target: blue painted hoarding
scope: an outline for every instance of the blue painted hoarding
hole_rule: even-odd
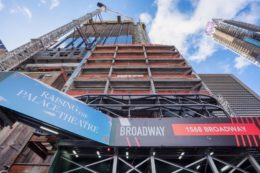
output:
[[[65,130],[83,137],[91,139],[104,144],[109,144],[109,140],[111,131],[112,121],[110,117],[88,106],[84,103],[57,90],[41,82],[32,79],[24,74],[17,72],[0,72],[0,106],[13,110],[31,118],[35,119],[54,127]]]

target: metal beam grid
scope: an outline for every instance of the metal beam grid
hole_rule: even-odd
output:
[[[87,23],[88,24],[83,25],[82,29],[91,28],[85,33],[88,35],[94,36],[98,36],[99,33],[103,33],[99,36],[103,37],[107,37],[108,36],[113,26],[115,31],[111,33],[111,36],[118,36],[119,31],[122,27],[121,35],[133,35],[133,31],[134,23],[132,22],[122,21],[121,23],[117,23],[117,22],[112,23],[105,21],[104,21],[101,23],[96,22],[91,24]],[[92,26],[95,28],[96,32],[94,30]],[[77,33],[75,36],[79,36]]]
[[[257,173],[260,171],[259,164],[259,155],[260,157],[259,149],[250,150],[239,148],[198,148],[194,149],[190,148],[113,148],[98,146],[92,146],[84,147],[80,145],[76,145],[71,146],[72,143],[82,144],[79,142],[72,141],[74,142],[65,141],[66,145],[63,147],[61,143],[59,150],[61,154],[56,160],[64,165],[68,165],[65,167],[60,167],[59,171],[63,173],[75,172],[76,173],[82,171],[86,172],[119,173],[162,173],[220,173]],[[55,164],[57,168],[59,164]]]
[[[8,52],[6,56],[0,61],[0,71],[8,71],[15,67],[26,60],[34,55],[41,50],[48,47],[52,45],[54,41],[55,41],[62,36],[68,33],[72,30],[77,26],[79,26],[84,22],[89,19],[101,13],[104,9],[100,8],[91,13],[87,13],[87,14],[79,18],[52,31],[36,39],[34,39],[30,42],[23,45],[12,51]]]
[[[107,95],[87,95],[76,97],[80,100],[83,101],[90,106],[103,112],[113,117],[148,117],[152,118],[159,117],[219,117],[229,117],[229,115],[218,103],[213,97],[206,95],[202,95],[190,94],[186,95],[182,94],[178,95]]]
[[[58,49],[50,49],[47,51],[41,51],[36,54],[31,60],[34,63],[38,63],[59,62],[79,62],[86,51],[84,48],[62,48]]]
[[[89,35],[91,37],[99,37],[101,38],[98,43],[99,44],[109,44],[104,41],[109,37],[114,37],[116,38],[114,43],[115,45],[118,40],[116,39],[120,38],[117,36],[132,36],[132,42],[130,43],[139,43],[137,33],[134,33],[134,29],[138,27],[141,24],[134,24],[133,22],[125,21],[121,21],[120,23],[116,22],[103,21],[102,23],[97,22],[91,23],[87,23],[83,25],[82,30],[86,30],[83,32],[85,35]],[[76,37],[80,37],[80,34],[77,33],[73,36]],[[146,40],[142,40],[141,44],[142,43],[146,43]],[[69,35],[70,37],[73,35]],[[108,43],[111,44],[113,43]]]
[[[41,67],[43,68],[41,69],[45,69],[45,67],[44,63],[46,63],[49,65],[54,65],[53,70],[56,70],[55,67],[57,63],[62,63],[67,65],[68,66],[74,66],[76,62],[80,64],[77,65],[81,65],[81,61],[83,61],[85,56],[90,52],[86,50],[88,50],[92,48],[90,47],[97,43],[98,39],[99,39],[99,35],[101,35],[104,30],[100,33],[97,33],[97,35],[95,39],[90,43],[84,47],[81,47],[81,44],[86,44],[82,41],[80,45],[81,48],[75,48],[70,46],[74,44],[72,43],[77,40],[76,35],[75,37],[76,32],[80,32],[81,34],[82,40],[85,40],[85,39],[90,37],[92,35],[87,34],[89,29],[90,30],[94,28],[89,28],[91,27],[85,29],[84,33],[82,32],[82,28],[78,27],[81,25],[77,25],[79,26],[76,26],[77,30],[75,29],[73,33],[65,37],[68,38],[72,38],[72,39],[68,45],[63,48],[57,47],[62,44],[67,39],[62,39],[64,40],[57,43],[55,47],[51,47],[46,50],[41,51],[34,55],[32,59],[28,59],[31,61],[27,61],[22,64],[26,64],[22,66],[20,64],[20,68],[24,68],[28,70],[33,70],[29,67],[38,65],[37,70]],[[72,69],[64,69],[67,70],[70,74],[71,70]],[[53,67],[49,66],[48,68],[50,69]]]
[[[129,91],[129,93],[137,93],[137,91],[144,91],[139,93],[151,93],[155,94],[163,91],[168,92],[185,91],[199,91],[201,87],[201,81],[197,76],[192,74],[192,68],[186,63],[184,58],[179,55],[179,53],[174,46],[146,44],[141,44],[123,45],[119,44],[117,45],[97,45],[85,65],[82,69],[80,74],[75,78],[74,83],[70,88],[69,93],[73,90],[74,94],[77,90],[82,94],[85,88],[85,94],[98,90],[104,92],[98,92],[105,94]],[[105,85],[100,85],[103,81],[107,81]],[[88,76],[85,75],[87,72]]]

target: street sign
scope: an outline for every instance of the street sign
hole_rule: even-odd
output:
[[[121,118],[113,120],[113,127],[110,142],[110,144],[114,146],[143,147],[152,147],[150,146],[158,147],[162,146],[175,147],[197,147],[208,146],[212,147],[217,146],[221,146],[254,147],[260,147],[260,117],[238,117],[236,118],[132,118],[134,119]]]
[[[97,110],[88,106],[84,103],[57,90],[39,81],[33,79],[19,72],[0,72],[0,106],[10,109],[19,113],[18,115],[22,116],[38,123],[42,126],[46,125],[73,133],[80,136],[105,144],[109,144],[110,133],[111,131],[112,121],[110,117]]]

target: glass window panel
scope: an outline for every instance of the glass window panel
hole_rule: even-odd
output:
[[[103,44],[105,37],[100,37],[98,40],[97,44]]]
[[[74,38],[67,38],[67,39],[63,41],[60,45],[57,46],[57,48],[64,48],[70,44],[73,39]]]
[[[117,39],[117,44],[127,44],[127,36],[125,35],[120,35],[122,36],[118,36]]]
[[[128,35],[127,38],[127,44],[132,44],[132,35]]]
[[[87,46],[85,44],[83,40],[82,42],[78,48],[83,48]]]
[[[77,38],[75,38],[73,42],[74,43],[69,44],[69,47],[67,44],[66,48],[70,48],[79,46],[79,44],[83,41],[81,37]]]
[[[81,37],[77,38],[74,42],[73,41],[74,47],[78,47],[82,42],[83,41]]]
[[[88,40],[89,43],[92,43],[95,39],[95,37],[89,37]]]
[[[247,37],[245,37],[244,40],[245,41],[258,47],[260,47],[260,41]]]
[[[108,37],[105,42],[104,44],[114,44],[116,39],[116,37]]]
[[[87,41],[90,46],[95,39],[95,37],[89,37],[87,40]],[[84,44],[83,39],[81,43],[83,43],[78,45],[80,45],[79,48],[83,48],[86,47],[85,42]]]
[[[65,38],[57,42],[48,48],[52,49],[55,48],[67,39],[68,38]]]

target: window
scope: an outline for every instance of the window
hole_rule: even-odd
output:
[[[107,39],[106,39],[104,44],[115,44],[116,38],[117,37],[107,37]]]

